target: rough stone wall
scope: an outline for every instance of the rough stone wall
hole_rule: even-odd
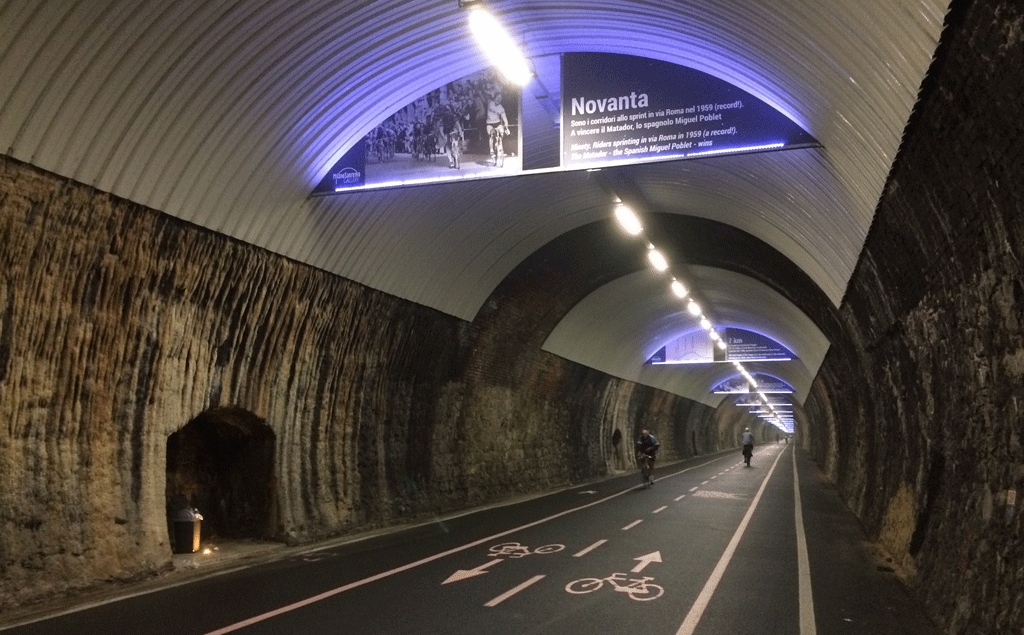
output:
[[[240,408],[269,425],[275,435],[275,535],[285,541],[307,541],[537,491],[633,467],[631,447],[639,428],[650,427],[662,439],[667,459],[715,450],[714,412],[703,405],[588,370],[539,349],[559,311],[560,289],[542,291],[518,278],[496,292],[482,318],[470,324],[229,239],[7,158],[0,157],[0,418],[0,609],[110,579],[129,579],[162,570],[171,560],[165,504],[167,437],[201,413],[217,407]]]
[[[863,253],[840,311],[846,337],[834,343],[806,404],[810,425],[809,446],[874,537],[884,544],[942,629],[949,633],[1007,633],[1024,631],[1024,521],[1019,494],[1024,486],[1024,208],[1024,121],[1024,6],[1016,0],[954,1],[947,27],[882,198]]]
[[[461,471],[433,472],[431,459],[447,467],[453,452],[450,440],[438,434],[459,395],[455,372],[468,325],[279,258],[6,159],[0,165],[0,280],[0,410],[6,428],[0,436],[0,589],[0,606],[105,578],[128,577],[163,567],[169,560],[164,493],[167,436],[207,408],[235,404],[263,417],[277,434],[278,534],[282,539],[308,539],[426,509],[459,505]],[[425,480],[434,486],[426,496],[415,488]],[[387,455],[377,449],[384,438],[389,442]],[[421,451],[429,443],[436,456]]]

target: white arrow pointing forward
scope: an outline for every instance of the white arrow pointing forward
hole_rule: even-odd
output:
[[[657,551],[634,559],[639,561],[639,564],[634,567],[630,572],[637,573],[642,571],[646,566],[652,562],[656,562],[661,563],[662,561],[660,551]]]
[[[482,574],[487,573],[486,568],[502,561],[501,559],[494,559],[473,569],[467,570],[458,570],[446,579],[442,584],[447,584],[451,582],[467,579]]]

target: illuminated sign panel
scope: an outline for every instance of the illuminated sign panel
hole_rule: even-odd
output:
[[[625,55],[601,53],[565,53],[562,58],[562,168],[591,167],[651,160],[679,159],[733,152],[746,152],[817,145],[816,140],[786,117],[752,95],[706,73],[662,61]]]
[[[716,394],[743,394],[761,392],[768,394],[790,394],[794,392],[792,387],[784,381],[768,375],[754,374],[753,376],[757,385],[756,388],[752,387],[747,379],[741,375],[737,375],[722,382],[713,388],[712,392]]]
[[[648,359],[648,363],[655,364],[671,364],[708,363],[716,361],[716,348],[704,330],[691,331],[673,340],[660,349]]]
[[[780,361],[793,359],[793,353],[774,340],[758,333],[743,329],[725,328],[721,333],[728,347],[724,351],[715,346],[704,330],[691,331],[666,344],[647,360],[650,364],[676,364],[742,361]]]
[[[786,117],[752,95],[706,73],[662,61],[626,55],[599,53],[563,53],[560,59],[561,124],[554,124],[550,116],[524,118],[522,88],[507,82],[495,69],[486,69],[434,89],[384,119],[335,163],[312,192],[316,195],[379,188],[505,176],[542,171],[563,171],[650,161],[688,159],[717,154],[766,151],[818,146],[818,141]],[[550,161],[546,150],[535,149],[544,161],[524,159],[524,138],[550,140]],[[495,142],[500,140],[501,150],[495,153]]]
[[[758,333],[742,329],[726,328],[723,336],[727,345],[726,361],[756,361],[789,360],[795,356],[788,349],[772,339]]]
[[[739,407],[751,407],[758,408],[763,407],[766,405],[759,400],[751,400],[738,400],[735,405]],[[787,402],[777,402],[771,401],[770,404],[777,409],[792,409],[792,404]]]

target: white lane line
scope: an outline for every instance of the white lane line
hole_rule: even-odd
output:
[[[537,575],[491,600],[484,605],[488,607],[493,607],[499,604],[505,600],[535,583],[544,578],[544,575]]]
[[[809,559],[803,522],[801,500],[796,461],[796,453],[794,449],[793,456],[795,507],[795,521],[797,538],[799,593],[799,603],[800,635],[816,635],[816,626],[814,612],[811,576],[809,566]]]
[[[689,492],[693,492],[697,490],[698,488],[697,486],[690,488]]]
[[[731,560],[736,549],[772,475],[781,455],[778,455],[776,459],[761,485],[749,508],[704,587],[677,631],[675,635],[692,635]]]
[[[622,528],[622,532],[630,529],[638,525],[644,521],[641,519],[637,520]]]
[[[701,483],[701,485],[704,485],[708,483],[710,479],[708,480],[706,480]]]
[[[667,507],[668,506],[663,506],[653,510],[652,514],[653,513],[658,513],[666,509]]]
[[[326,599],[347,591],[394,575],[442,558],[553,520],[609,501],[633,492],[637,489],[630,487],[605,497],[499,533],[427,557],[324,592],[319,594],[267,612],[208,633],[205,635],[221,635],[241,629],[271,618]],[[681,470],[677,472],[663,476],[661,480],[707,466],[724,458],[720,457]]]
[[[684,498],[685,498],[686,494],[684,494],[679,496],[674,499],[676,501],[678,501]]]
[[[573,557],[581,557],[608,541],[605,539],[601,539],[588,547],[573,555]]]
[[[718,478],[718,475],[714,475],[716,476],[712,476],[709,480],[714,480]]]

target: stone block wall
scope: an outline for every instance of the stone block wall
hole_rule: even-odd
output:
[[[535,287],[516,277],[496,292],[480,319],[467,323],[244,244],[5,157],[0,161],[0,475],[0,609],[111,580],[151,575],[169,565],[167,438],[205,413],[226,409],[271,428],[274,447],[270,535],[283,541],[302,542],[405,521],[632,469],[632,441],[640,428],[649,427],[661,438],[668,459],[717,450],[716,414],[712,409],[650,388],[618,380],[543,352],[540,347],[563,300],[558,289]]]
[[[865,248],[840,310],[846,336],[833,344],[806,405],[811,424],[807,443],[820,464],[837,483],[871,535],[883,543],[945,633],[1009,633],[1024,630],[1024,523],[1020,496],[1024,483],[1024,156],[1024,5],[1015,1],[953,2],[945,33],[881,200]]]

